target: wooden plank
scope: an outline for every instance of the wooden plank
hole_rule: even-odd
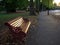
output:
[[[31,23],[29,20],[28,22],[24,22],[20,27],[21,27],[23,32],[26,33],[27,33],[29,27]]]
[[[26,34],[28,30],[31,23],[30,20],[25,31]]]

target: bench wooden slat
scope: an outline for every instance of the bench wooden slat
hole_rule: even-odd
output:
[[[19,19],[23,17],[19,17],[17,18],[12,20],[8,22],[10,24]]]
[[[24,22],[22,18],[20,18],[20,19],[10,24],[13,26],[17,27],[18,25],[18,27]]]
[[[25,31],[26,34],[31,23],[30,20],[28,24],[28,25]]]

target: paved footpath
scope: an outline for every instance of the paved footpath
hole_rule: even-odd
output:
[[[60,21],[59,21],[55,19],[51,16],[46,14],[45,12],[41,12],[39,16],[38,17],[38,25],[37,26],[32,28],[29,33],[28,35],[27,44],[28,45],[60,45]]]

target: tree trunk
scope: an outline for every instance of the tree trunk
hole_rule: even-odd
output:
[[[48,16],[49,14],[49,0],[48,1]]]
[[[36,4],[36,12],[39,13],[39,12],[40,0],[35,0]]]
[[[30,15],[36,15],[35,12],[33,0],[30,0]]]

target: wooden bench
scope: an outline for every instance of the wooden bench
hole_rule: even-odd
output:
[[[28,19],[21,17],[17,17],[19,18],[16,18],[4,24],[8,26],[10,32],[14,38],[14,41],[16,39],[21,41],[25,38],[29,27],[31,23]]]

